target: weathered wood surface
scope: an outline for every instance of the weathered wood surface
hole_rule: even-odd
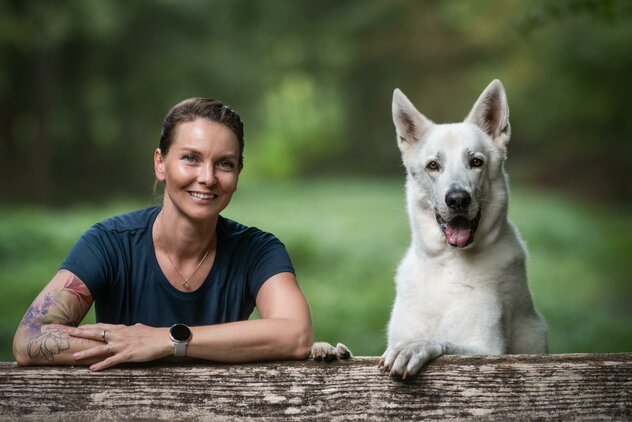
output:
[[[373,357],[356,357],[348,361],[328,363],[310,361],[228,365],[201,363],[183,365],[142,366],[115,368],[99,373],[91,373],[84,367],[41,367],[21,368],[13,363],[0,363],[0,419],[43,420],[157,419],[240,420],[256,419],[335,420],[360,419],[458,419],[513,420],[517,419],[594,420],[632,420],[632,353],[621,354],[476,357],[444,356],[431,363],[417,376],[405,382],[381,374],[377,367],[378,359]]]

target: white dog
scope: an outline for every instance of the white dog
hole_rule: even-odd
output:
[[[407,173],[406,196],[412,234],[411,244],[397,271],[396,280],[396,297],[388,329],[388,346],[379,364],[392,375],[405,377],[416,373],[426,362],[443,354],[486,355],[547,352],[546,323],[534,307],[526,277],[526,250],[517,230],[507,219],[508,197],[507,178],[503,168],[510,132],[508,102],[501,81],[494,80],[483,92],[464,122],[453,124],[435,124],[419,112],[402,92],[396,88],[393,97],[392,110],[398,144]]]

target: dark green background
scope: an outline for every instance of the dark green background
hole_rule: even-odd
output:
[[[427,116],[438,122],[462,120],[483,88],[495,77],[502,80],[508,92],[513,132],[507,166],[512,182],[511,217],[521,230],[530,248],[529,273],[535,301],[549,322],[552,352],[632,350],[632,289],[629,283],[631,243],[630,228],[632,133],[630,114],[632,51],[632,3],[626,0],[492,1],[368,1],[124,0],[0,0],[0,360],[10,360],[10,340],[21,316],[84,229],[107,216],[152,204],[152,153],[157,144],[163,116],[174,103],[191,96],[218,97],[238,109],[246,123],[245,165],[239,191],[225,215],[277,234],[289,248],[312,309],[317,336],[322,340],[347,342],[356,354],[380,354],[385,344],[385,329],[394,291],[393,272],[408,243],[408,225],[404,211],[403,174],[390,114],[392,90],[399,86]]]

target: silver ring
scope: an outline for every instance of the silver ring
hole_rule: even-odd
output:
[[[105,328],[102,332],[101,336],[102,340],[102,342],[106,342],[106,338],[105,338],[107,330]]]

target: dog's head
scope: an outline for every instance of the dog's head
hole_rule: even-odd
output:
[[[448,244],[458,248],[468,247],[474,242],[477,230],[486,213],[506,207],[506,197],[493,197],[506,194],[506,190],[502,165],[505,159],[507,143],[510,137],[509,110],[505,91],[500,81],[494,79],[482,93],[463,122],[450,124],[435,124],[418,111],[409,99],[398,88],[394,91],[392,109],[398,144],[408,175],[408,187],[414,198],[415,204],[433,215]]]

